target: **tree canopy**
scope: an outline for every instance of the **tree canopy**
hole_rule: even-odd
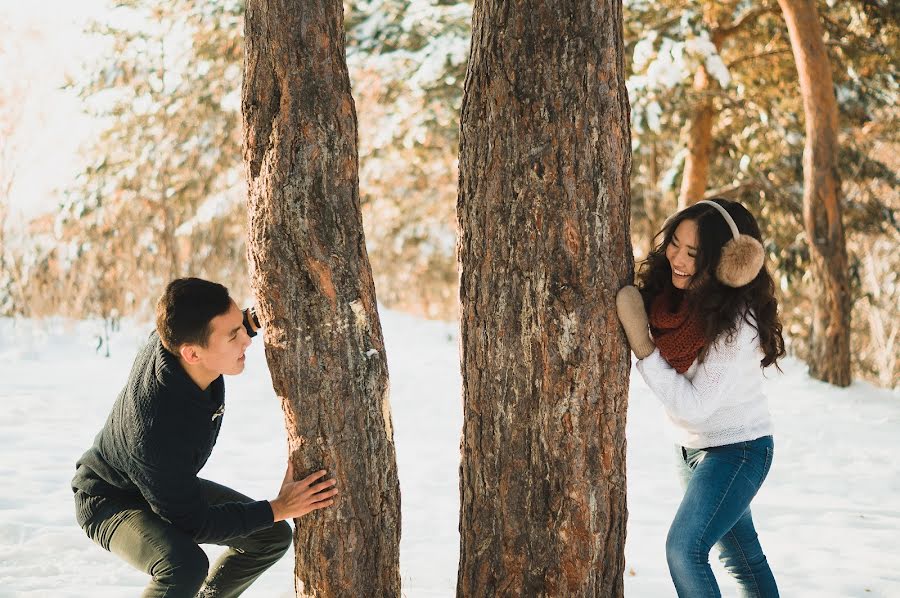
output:
[[[23,285],[59,299],[57,309],[77,315],[101,315],[146,309],[155,289],[173,275],[190,273],[222,280],[237,290],[247,287],[245,249],[245,180],[241,165],[240,124],[244,3],[238,0],[176,0],[163,5],[145,0],[120,0],[92,33],[110,47],[100,64],[91,65],[69,82],[103,126],[93,145],[86,149],[90,164],[67,194],[54,224],[45,231],[52,242],[34,250],[30,262],[46,266],[30,270],[35,284]],[[627,0],[623,6],[629,95],[632,109],[632,232],[639,259],[666,216],[675,210],[685,167],[690,127],[699,105],[712,106],[710,158],[705,192],[743,201],[761,219],[781,296],[791,349],[802,356],[810,317],[809,253],[801,220],[803,112],[787,30],[775,1]],[[367,242],[381,303],[432,317],[454,317],[457,307],[455,215],[459,113],[471,32],[471,3],[442,0],[346,0],[345,11],[347,60],[359,118],[360,187]],[[853,351],[856,371],[891,387],[898,383],[900,272],[898,208],[898,65],[900,61],[900,9],[893,3],[830,0],[819,2],[840,113],[840,165],[854,305]],[[695,84],[701,69],[709,84]],[[82,299],[62,305],[62,296]]]

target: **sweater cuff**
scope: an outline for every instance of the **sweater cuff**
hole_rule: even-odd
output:
[[[274,523],[274,515],[270,503],[264,500],[246,504],[248,521],[254,529],[262,529],[267,527],[271,527]]]
[[[654,347],[654,349],[651,353],[644,357],[636,360],[636,364],[639,365],[645,363],[651,363],[658,359],[662,359],[662,357],[658,347]]]

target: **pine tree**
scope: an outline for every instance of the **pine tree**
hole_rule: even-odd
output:
[[[582,0],[510,2],[506,0],[481,0],[474,5],[472,46],[461,116],[459,209],[464,422],[461,473],[461,547],[457,596],[623,596],[625,521],[625,420],[630,358],[615,312],[615,293],[633,274],[628,228],[629,210],[630,141],[620,3]]]
[[[352,596],[399,597],[400,498],[388,393],[387,362],[362,225],[358,188],[357,121],[345,56],[342,2],[325,0],[288,4],[263,0],[248,1],[246,23],[245,79],[242,94],[245,146],[244,157],[249,183],[249,248],[253,286],[266,329],[266,353],[275,391],[283,403],[291,453],[300,477],[324,468],[336,478],[341,494],[335,505],[298,521],[295,535],[297,595],[322,598]]]

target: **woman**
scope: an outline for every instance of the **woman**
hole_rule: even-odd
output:
[[[772,425],[765,396],[762,391],[762,368],[774,364],[785,352],[772,279],[766,269],[759,228],[752,215],[739,203],[720,199],[699,202],[670,218],[663,227],[661,243],[650,253],[638,276],[639,290],[632,286],[622,288],[617,298],[619,316],[638,361],[636,367],[666,410],[678,440],[677,456],[685,493],[668,535],[666,549],[670,573],[679,597],[697,598],[722,596],[709,564],[709,550],[717,544],[725,567],[738,582],[744,596],[778,597],[776,582],[759,543],[749,507],[769,471],[773,453]]]

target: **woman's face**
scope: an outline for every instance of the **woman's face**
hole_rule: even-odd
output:
[[[693,220],[685,219],[679,223],[665,252],[672,271],[672,284],[679,289],[685,289],[689,287],[695,273],[695,260],[698,245],[697,232],[697,223]]]

